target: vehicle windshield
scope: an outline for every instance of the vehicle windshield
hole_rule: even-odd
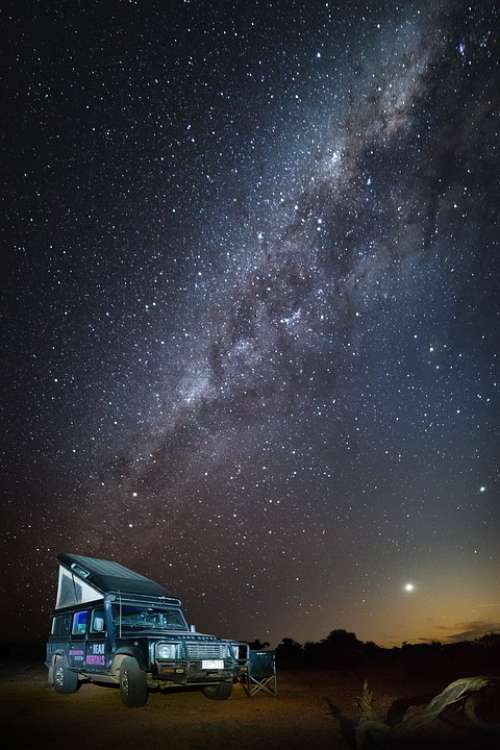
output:
[[[118,626],[120,622],[120,612],[121,614],[121,625],[122,631],[129,630],[135,630],[156,629],[160,630],[173,629],[186,630],[187,626],[180,609],[157,606],[147,606],[143,604],[127,604],[120,605],[115,603],[113,607],[114,622]]]

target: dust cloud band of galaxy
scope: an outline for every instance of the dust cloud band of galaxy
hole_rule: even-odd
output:
[[[20,402],[28,429],[12,428],[19,448],[7,454],[5,465],[26,476],[12,483],[7,549],[34,549],[24,575],[48,571],[59,548],[121,559],[184,593],[198,620],[205,618],[204,600],[215,606],[206,625],[236,630],[234,636],[315,636],[338,623],[387,642],[402,632],[424,637],[452,620],[458,632],[480,619],[475,608],[493,589],[472,594],[478,576],[493,585],[499,565],[494,493],[498,493],[498,406],[496,402],[498,333],[498,14],[493,5],[407,4],[381,9],[320,3],[240,8],[221,4],[150,11],[120,10],[109,20],[85,8],[78,19],[44,17],[49,30],[81,28],[83,43],[71,56],[82,87],[73,112],[64,100],[35,105],[48,119],[68,117],[60,145],[48,142],[46,158],[61,176],[35,190],[39,203],[9,209],[20,225],[33,213],[40,233],[26,236],[13,277],[18,318],[9,338],[23,376],[12,388],[11,416]],[[434,609],[428,622],[402,613],[398,603],[389,629],[383,619],[399,581],[418,576],[442,593],[461,581],[467,592],[463,609],[451,595],[445,613]],[[69,85],[51,51],[43,63],[64,92]],[[63,203],[60,196],[76,171],[80,176]]]
[[[420,24],[402,21],[397,46],[389,42],[396,30],[390,27],[378,42],[390,62],[366,64],[350,80],[348,102],[327,116],[310,159],[305,158],[297,189],[279,205],[269,206],[265,232],[250,224],[254,242],[241,251],[237,246],[230,249],[236,268],[196,282],[194,294],[203,297],[196,317],[185,311],[185,344],[175,353],[159,386],[160,416],[148,418],[145,437],[120,464],[120,478],[143,483],[150,490],[157,489],[162,503],[174,477],[193,476],[186,466],[199,459],[212,467],[238,453],[242,441],[259,446],[261,427],[274,441],[297,410],[302,420],[316,400],[334,399],[350,380],[367,339],[379,335],[384,346],[398,323],[428,318],[436,297],[447,296],[450,317],[457,313],[454,299],[465,293],[462,272],[471,261],[475,246],[494,239],[495,196],[485,194],[484,178],[494,161],[483,130],[493,126],[493,116],[499,101],[494,80],[476,82],[483,101],[477,107],[479,91],[465,78],[465,43],[443,26],[447,16],[437,12]],[[488,34],[478,30],[466,44],[487,47]],[[395,358],[400,350],[396,335],[391,338]],[[472,166],[482,162],[482,174],[478,176]],[[388,322],[394,314],[403,320]]]

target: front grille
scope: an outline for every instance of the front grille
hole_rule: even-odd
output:
[[[187,658],[197,660],[208,659],[220,659],[224,658],[225,647],[224,644],[216,642],[200,642],[194,641],[185,643]]]

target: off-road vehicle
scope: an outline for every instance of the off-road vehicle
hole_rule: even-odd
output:
[[[72,554],[60,554],[57,598],[46,654],[46,665],[49,671],[49,682],[59,693],[74,693],[84,680],[100,683],[115,683],[119,685],[123,701],[127,706],[136,707],[146,704],[149,688],[165,688],[171,686],[199,686],[207,698],[222,700],[230,697],[233,683],[246,669],[248,658],[248,645],[197,632],[193,625],[189,626],[181,609],[181,600],[170,595],[162,586],[116,562]]]

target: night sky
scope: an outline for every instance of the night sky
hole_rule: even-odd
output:
[[[444,640],[500,629],[500,283],[500,75],[498,37],[500,14],[494,3],[254,1],[88,2],[8,2],[0,15],[2,41],[1,230],[2,263],[1,374],[1,532],[2,638],[45,638],[55,597],[58,551],[113,558],[163,583],[183,600],[188,619],[203,631],[238,638],[317,640],[338,627],[385,645],[431,638]]]

